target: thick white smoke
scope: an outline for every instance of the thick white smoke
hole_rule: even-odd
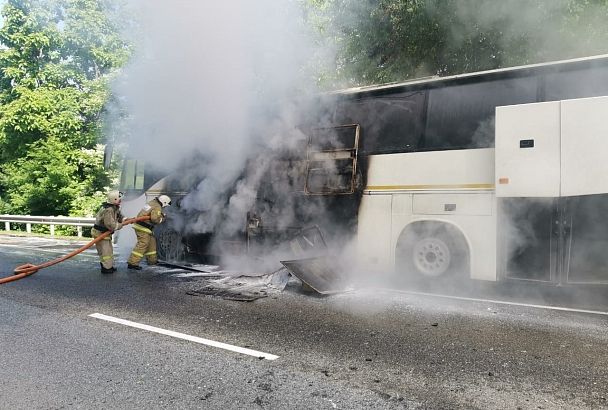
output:
[[[460,46],[471,40],[471,35],[498,32],[501,37],[497,37],[500,48],[495,50],[495,54],[490,53],[486,58],[499,59],[501,68],[517,64],[533,63],[581,57],[607,52],[603,33],[606,22],[605,5],[600,2],[589,2],[578,4],[569,0],[538,0],[533,2],[526,0],[494,1],[460,0],[454,3],[454,14],[447,16],[437,2],[428,2],[425,6],[428,13],[433,16],[449,23],[450,31],[447,41],[453,45]],[[484,35],[477,38],[480,50],[487,46]],[[511,50],[512,55],[505,53],[500,49]]]
[[[206,213],[204,217],[193,220],[188,229],[197,232],[211,231],[222,216],[226,191],[243,173],[247,160],[261,147],[286,144],[285,138],[298,120],[294,113],[303,97],[317,93],[311,62],[318,62],[312,36],[306,27],[299,1],[237,0],[216,2],[146,0],[133,5],[140,26],[131,34],[134,44],[134,57],[114,86],[114,92],[128,115],[125,128],[130,156],[146,161],[147,170],[153,168],[167,175],[179,169],[183,177],[196,185],[183,187],[191,192],[181,201],[182,210]],[[254,198],[253,188],[242,182],[227,203],[241,216]],[[259,177],[255,172],[248,181],[255,184]],[[189,163],[186,173],[184,163]]]

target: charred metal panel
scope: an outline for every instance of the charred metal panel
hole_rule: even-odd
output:
[[[256,274],[247,274],[236,276],[229,275],[217,280],[209,280],[201,287],[195,288],[185,292],[190,295],[203,295],[219,297],[229,300],[240,301],[253,301],[260,298],[266,297],[271,294],[283,291],[289,279],[289,274],[285,268],[282,268],[269,274],[264,274],[260,275]]]
[[[360,127],[355,124],[309,129],[305,132],[309,136],[307,144],[289,158],[281,157],[271,161],[269,169],[262,178],[257,192],[255,205],[251,209],[247,219],[246,236],[248,253],[253,254],[267,252],[270,248],[274,252],[293,251],[293,239],[303,233],[304,227],[321,226],[329,244],[352,237],[356,231],[357,217],[366,163],[365,158],[358,164],[357,151],[360,137],[359,132]],[[303,256],[291,253],[293,258]]]
[[[235,291],[222,289],[218,289],[210,285],[208,285],[201,288],[193,290],[186,291],[186,294],[194,296],[202,295],[219,297],[226,300],[241,301],[250,302],[258,299],[267,297],[266,292],[256,292],[248,293],[239,291]]]
[[[324,237],[319,227],[315,226],[303,230],[289,242],[291,249],[295,255],[300,257],[309,256],[313,254],[326,253],[327,247]]]
[[[309,258],[296,260],[282,261],[281,262],[289,272],[316,291],[321,294],[329,294],[343,292],[352,289],[346,276],[336,264],[336,259],[328,256]]]

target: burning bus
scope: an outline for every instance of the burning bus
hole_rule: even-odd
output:
[[[214,260],[223,255],[227,261],[245,255],[252,260],[270,259],[274,261],[303,258],[326,253],[340,255],[347,243],[360,271],[388,273],[416,281],[432,282],[463,279],[531,281],[555,284],[608,284],[608,218],[603,217],[608,209],[608,121],[608,55],[443,77],[424,78],[401,83],[349,89],[318,96],[297,126],[287,132],[282,148],[256,152],[245,165],[243,173],[222,195],[218,210],[224,223],[204,232],[187,231],[179,221],[206,217],[176,208],[175,223],[159,234],[165,258]],[[184,181],[179,171],[163,178],[145,172],[141,161],[128,160],[123,171],[122,188],[141,200],[165,193],[177,199],[186,199],[197,181]],[[238,204],[233,199],[245,191],[249,200]]]

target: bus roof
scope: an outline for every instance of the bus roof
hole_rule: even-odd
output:
[[[579,58],[526,65],[509,67],[491,70],[467,73],[444,77],[436,76],[417,78],[401,82],[397,82],[375,85],[356,87],[328,92],[329,95],[350,95],[371,93],[387,91],[398,91],[399,89],[422,88],[431,88],[442,85],[446,83],[457,83],[463,80],[471,80],[478,77],[500,77],[512,75],[525,75],[530,72],[548,70],[559,68],[566,69],[573,67],[590,65],[595,62],[600,62],[608,64],[608,54],[597,55]]]

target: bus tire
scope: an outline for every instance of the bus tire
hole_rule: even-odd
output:
[[[183,244],[182,236],[178,233],[170,229],[163,224],[155,229],[155,235],[157,242],[157,255],[160,260],[174,262],[179,261],[183,261],[185,257],[185,247]]]
[[[407,228],[401,233],[396,245],[395,264],[397,272],[401,274],[405,273],[411,279],[430,281],[465,276],[468,272],[468,248],[465,238],[458,229],[448,224],[436,222],[418,222]]]

